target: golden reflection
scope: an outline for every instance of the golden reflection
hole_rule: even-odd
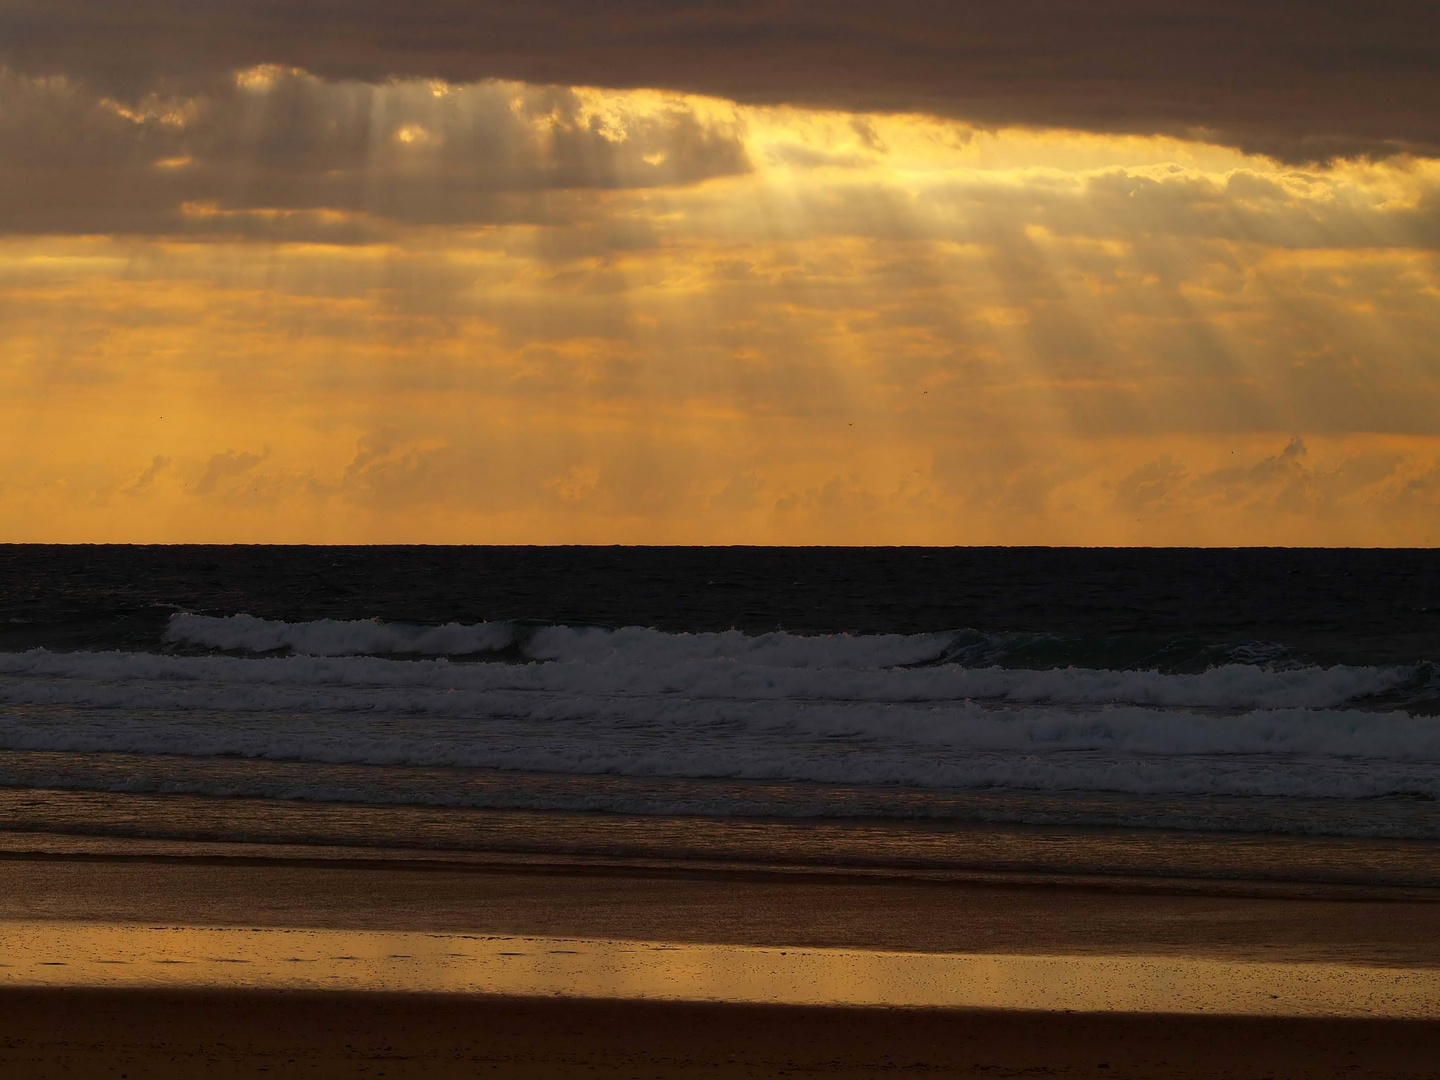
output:
[[[49,922],[0,923],[0,985],[311,988],[607,998],[637,998],[790,1004],[1272,1015],[1440,1017],[1440,970],[1218,961],[1178,957],[971,955],[755,947],[404,932],[124,926]]]

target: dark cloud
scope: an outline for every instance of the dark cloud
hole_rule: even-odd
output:
[[[546,84],[676,88],[758,103],[793,103],[865,110],[927,111],[992,124],[1015,123],[1120,132],[1188,132],[1206,128],[1222,141],[1300,161],[1340,153],[1440,152],[1440,7],[1429,0],[894,0],[609,0],[144,0],[0,0],[0,60],[28,73],[67,73],[131,98],[163,82],[178,86],[212,85],[230,70],[265,63],[294,65],[327,77],[375,81],[412,76],[467,82],[491,76]]]
[[[0,71],[0,233],[184,233],[345,243],[383,238],[387,221],[419,225],[553,220],[556,208],[548,193],[685,184],[749,169],[739,132],[723,123],[702,120],[680,103],[608,118],[594,115],[572,89],[493,83],[451,89],[413,80],[403,84],[336,83],[280,69],[238,81],[232,76],[199,93],[153,91],[122,102],[71,76],[29,77]]]

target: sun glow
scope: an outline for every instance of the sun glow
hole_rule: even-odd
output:
[[[41,229],[0,238],[3,505],[13,539],[1076,543],[1430,543],[1440,539],[1440,432],[1433,344],[1440,317],[1431,221],[1440,163],[1425,160],[1347,161],[1301,169],[1231,149],[1171,138],[979,127],[932,117],[753,107],[697,96],[488,83],[345,83],[271,65],[235,74],[233,91],[166,102],[86,101],[69,83],[9,79],[11,98],[96,117],[87,159]]]

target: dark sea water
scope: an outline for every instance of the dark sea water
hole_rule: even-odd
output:
[[[1308,875],[1362,881],[1440,884],[1440,551],[1019,549],[0,547],[0,830],[248,841],[588,852],[649,851],[663,833],[666,858],[715,852],[715,835],[742,836],[746,860],[808,844],[810,861],[944,863],[943,840],[982,828],[1119,829],[1141,846],[1181,836],[1240,852],[1246,843],[1304,847]],[[1071,867],[1102,873],[1125,861],[1109,841]]]

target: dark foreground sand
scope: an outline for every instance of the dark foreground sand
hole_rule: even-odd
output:
[[[61,1077],[336,1076],[705,1077],[930,1075],[1004,1077],[1440,1078],[1440,1022],[829,1008],[350,993],[0,988],[0,1078]],[[744,944],[794,944],[944,951],[1176,955],[1440,967],[1440,903],[1424,896],[1356,898],[1170,893],[1152,883],[1139,889],[946,883],[742,873],[655,872],[577,867],[467,869],[216,859],[0,858],[0,918],[223,926],[298,926],[586,936]]]
[[[0,1074],[15,1080],[44,1077],[334,1077],[441,1078],[477,1076],[546,1077],[767,1077],[772,1076],[1147,1077],[1423,1078],[1440,1074],[1440,1024],[1411,1022],[833,1009],[458,997],[210,992],[131,992],[64,990],[0,990]]]

